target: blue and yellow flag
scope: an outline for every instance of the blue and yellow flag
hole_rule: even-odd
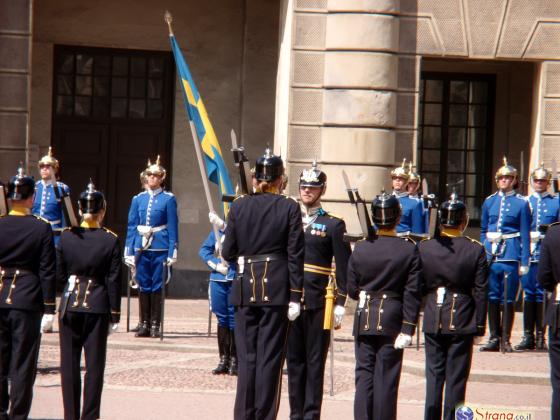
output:
[[[197,89],[188,66],[182,54],[179,46],[174,36],[171,33],[170,38],[171,44],[177,68],[182,85],[182,90],[186,109],[189,120],[193,122],[201,145],[204,156],[208,179],[219,187],[221,194],[234,194],[234,192],[216,135],[210,121],[202,99]],[[224,202],[224,214],[227,214],[227,206]]]

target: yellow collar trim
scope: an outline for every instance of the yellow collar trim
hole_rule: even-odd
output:
[[[17,206],[13,206],[9,213],[9,215],[16,216],[25,216],[30,214],[30,209],[26,207]]]
[[[377,233],[381,236],[397,236],[396,233],[397,232],[393,229],[389,230],[390,229],[378,229]]]
[[[101,227],[99,223],[100,222],[94,221],[90,222],[86,221],[82,221],[80,225],[80,227],[93,229],[95,228],[99,228]]]
[[[450,237],[460,237],[462,236],[462,232],[458,229],[448,228],[443,228],[441,232],[442,237],[443,236]]]

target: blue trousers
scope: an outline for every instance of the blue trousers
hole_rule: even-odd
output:
[[[168,255],[167,251],[143,251],[138,259],[136,266],[136,279],[141,292],[148,293],[158,292],[162,288],[163,276],[163,264],[166,260]]]
[[[529,302],[533,302],[542,303],[543,301],[544,292],[537,280],[538,262],[531,262],[529,267],[529,271],[526,275],[521,278],[521,282],[524,292],[524,301]]]
[[[515,302],[519,286],[519,277],[518,272],[519,266],[519,262],[504,262],[498,261],[491,264],[488,280],[488,298],[490,303],[503,303],[504,289],[504,278],[506,273],[509,273],[508,280],[508,290],[507,303],[511,303]]]
[[[211,310],[217,317],[218,325],[232,330],[235,328],[234,313],[234,306],[229,303],[229,297],[232,286],[232,281],[221,282],[215,281],[209,281],[209,290]]]

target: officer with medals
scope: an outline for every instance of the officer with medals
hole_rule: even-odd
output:
[[[82,220],[80,228],[68,228],[63,231],[57,250],[57,282],[66,284],[59,309],[61,368],[61,381],[63,398],[64,416],[65,420],[94,420],[100,418],[100,407],[107,348],[107,336],[118,329],[120,317],[121,293],[121,285],[120,280],[121,266],[119,241],[116,234],[101,226],[106,210],[105,198],[90,181],[88,188],[79,195],[79,209]],[[83,407],[80,411],[82,396],[80,361],[83,348],[87,370],[84,378]]]
[[[392,170],[391,174],[393,191],[393,195],[398,198],[402,209],[400,220],[396,230],[398,236],[407,236],[411,234],[421,236],[426,232],[424,208],[421,200],[410,197],[407,189],[407,185],[410,179],[410,173],[405,166],[405,161],[404,159],[402,165]]]
[[[544,306],[544,292],[537,282],[537,273],[541,244],[544,234],[540,228],[559,220],[559,204],[558,197],[547,191],[552,175],[542,164],[531,173],[531,182],[534,192],[528,198],[532,216],[530,237],[531,241],[530,249],[531,254],[528,274],[522,277],[521,281],[524,292],[523,317],[523,325],[524,335],[521,342],[513,348],[520,351],[539,349],[543,350],[545,346],[543,322]],[[535,326],[536,328],[536,341],[535,338]]]
[[[418,250],[414,242],[406,237],[398,237],[396,230],[401,212],[401,207],[397,198],[384,192],[372,202],[373,220],[377,229],[377,238],[358,241],[349,260],[347,282],[348,296],[358,301],[354,325],[356,364],[355,377],[356,389],[354,404],[354,419],[395,419],[397,415],[397,398],[404,348],[410,344],[415,330],[421,299],[421,264]]]
[[[202,245],[199,251],[199,256],[208,266],[211,270],[209,289],[211,310],[216,315],[218,326],[217,334],[219,354],[220,357],[218,365],[212,372],[214,374],[224,374],[237,375],[238,366],[234,332],[235,327],[234,312],[234,307],[229,298],[231,294],[232,282],[236,275],[235,266],[228,264],[220,258],[215,234],[212,230]],[[219,239],[217,240],[222,240],[225,228],[225,222],[215,213],[210,211],[209,216],[210,223],[216,225],[218,229]]]
[[[323,391],[324,370],[330,339],[331,329],[324,329],[325,316],[332,316],[334,310],[326,310],[326,293],[333,273],[332,264],[334,256],[336,271],[336,283],[338,291],[334,308],[335,328],[339,328],[345,312],[347,263],[351,252],[349,244],[343,241],[346,226],[343,220],[327,212],[322,208],[321,199],[326,190],[327,175],[319,170],[314,162],[312,167],[303,171],[299,180],[300,205],[305,236],[305,251],[303,309],[301,315],[289,327],[287,359],[290,409],[290,420],[320,419]]]
[[[0,218],[0,298],[0,419],[21,420],[27,419],[31,407],[33,385],[35,378],[41,336],[41,332],[52,328],[55,309],[55,251],[51,226],[47,220],[31,214],[35,185],[34,179],[24,174],[22,167],[17,175],[11,178],[8,185],[8,198],[11,202],[11,209],[8,215]],[[11,383],[8,388],[8,377]]]
[[[500,341],[503,337],[504,346],[503,351],[508,352],[512,351],[510,340],[514,317],[514,306],[519,286],[519,277],[527,274],[529,268],[531,215],[527,200],[522,196],[516,193],[513,187],[517,178],[517,170],[508,164],[504,157],[504,165],[497,170],[495,177],[498,191],[487,198],[482,205],[481,230],[481,241],[485,246],[487,257],[490,263],[488,303],[488,321],[490,332],[489,341],[479,350],[496,352],[500,350]],[[504,300],[504,284],[507,280],[507,295]],[[503,317],[501,315],[500,302],[504,305]]]
[[[58,181],[59,163],[57,159],[53,157],[51,147],[49,146],[48,153],[39,160],[38,164],[41,180],[36,183],[36,191],[32,211],[34,215],[42,217],[48,220],[53,230],[55,245],[57,245],[59,240],[60,234],[64,226],[66,226],[62,209],[61,197],[69,195],[70,191],[68,186],[62,182]],[[58,191],[55,193],[55,184]]]
[[[557,222],[551,225],[547,231],[545,238],[542,241],[538,266],[537,281],[544,290],[551,293],[551,296],[547,303],[546,310],[545,322],[549,329],[548,335],[549,339],[548,349],[550,362],[550,373],[552,389],[551,414],[551,419],[556,419],[560,418],[560,335],[559,331],[560,327],[560,261],[557,256],[560,248],[560,224]]]
[[[293,321],[299,316],[302,295],[305,242],[300,209],[296,201],[279,193],[283,180],[284,167],[282,159],[274,155],[267,149],[266,153],[257,160],[255,174],[257,184],[255,193],[239,197],[232,203],[227,220],[222,255],[228,261],[237,262],[238,277],[233,283],[230,300],[236,306],[235,319],[235,335],[239,367],[234,415],[235,419],[257,419],[264,420],[276,418],[280,401],[282,368],[284,362],[289,321]]]
[[[160,164],[159,155],[154,165],[149,162],[146,171],[146,190],[133,197],[128,216],[128,227],[124,257],[126,265],[136,270],[135,278],[138,284],[141,314],[140,319],[141,324],[136,337],[150,337],[155,338],[160,336],[161,308],[161,290],[163,286],[164,269],[168,270],[177,261],[178,227],[177,204],[174,194],[162,188],[166,175],[166,171]]]
[[[485,332],[487,301],[487,266],[486,253],[481,243],[462,235],[468,223],[467,211],[463,202],[459,201],[454,192],[448,201],[443,203],[439,212],[440,235],[434,238],[421,241],[418,246],[422,265],[422,275],[425,300],[423,329],[425,334],[426,362],[426,391],[425,420],[441,420],[443,403],[443,419],[448,420],[455,420],[455,408],[465,402],[466,386],[471,366],[473,346],[473,336],[481,339]],[[445,398],[442,402],[442,396],[445,384]]]

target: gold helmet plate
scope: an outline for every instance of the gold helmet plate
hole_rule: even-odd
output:
[[[58,172],[59,166],[59,162],[52,154],[52,147],[49,146],[48,151],[48,153],[41,158],[38,162],[38,167],[45,166],[49,166],[53,168],[55,172]]]
[[[508,164],[507,158],[504,156],[503,160],[503,164],[497,171],[495,175],[495,179],[497,183],[500,177],[505,176],[510,176],[514,178],[514,181],[517,177],[517,169],[512,166]]]
[[[152,164],[150,159],[148,159],[148,163],[146,168],[144,172],[145,172],[146,177],[152,174],[158,175],[159,176],[164,180],[166,176],[166,171],[164,167],[160,164],[160,156],[158,155],[155,163]]]
[[[408,181],[410,176],[409,172],[406,166],[406,157],[403,161],[401,166],[397,167],[391,171],[391,177],[394,178],[398,178],[396,177],[402,178]]]

